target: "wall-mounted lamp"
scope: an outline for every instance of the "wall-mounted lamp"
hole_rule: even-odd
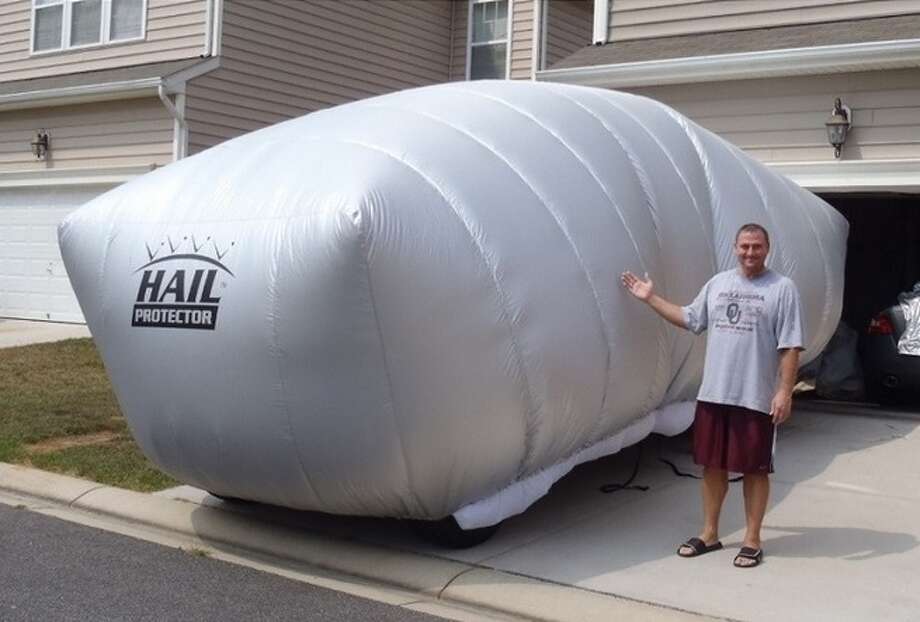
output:
[[[830,116],[825,123],[829,142],[834,147],[835,153],[835,158],[839,158],[841,153],[841,149],[846,140],[847,134],[852,126],[852,113],[848,106],[843,105],[840,98],[836,98],[834,102],[834,107]]]
[[[47,158],[50,148],[50,141],[48,133],[42,130],[39,130],[30,144],[33,155],[39,160]]]

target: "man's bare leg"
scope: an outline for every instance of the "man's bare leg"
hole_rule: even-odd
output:
[[[768,503],[770,488],[769,474],[763,473],[754,474],[750,473],[744,475],[743,487],[746,522],[746,532],[743,545],[756,549],[761,549],[761,529]],[[755,561],[741,558],[738,565],[753,565]]]
[[[726,470],[704,467],[701,485],[704,525],[699,537],[707,546],[715,543],[718,539],[720,513],[728,488],[728,474]],[[682,546],[679,552],[683,555],[689,554],[692,550],[689,546]]]

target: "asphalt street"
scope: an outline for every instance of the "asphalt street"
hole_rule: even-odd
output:
[[[0,504],[0,621],[42,621],[175,620],[190,621],[201,620],[294,620],[323,621],[362,620],[419,622],[441,620],[436,617],[272,575],[178,549],[166,547]]]

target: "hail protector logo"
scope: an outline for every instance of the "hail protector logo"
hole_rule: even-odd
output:
[[[194,236],[186,236],[178,240],[168,237],[153,247],[147,242],[146,248],[149,261],[134,272],[141,274],[140,282],[132,312],[132,326],[215,330],[220,302],[219,283],[223,285],[223,275],[235,276],[221,261],[236,243],[231,241],[221,245],[210,237],[200,240]]]

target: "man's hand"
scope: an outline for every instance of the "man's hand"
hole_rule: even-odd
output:
[[[783,423],[791,416],[792,398],[791,394],[782,389],[775,394],[772,400],[770,413],[774,425],[778,425]]]
[[[634,296],[640,300],[648,302],[654,292],[654,285],[651,279],[648,278],[648,273],[645,274],[646,280],[642,280],[629,271],[621,273],[621,284]]]
[[[773,418],[773,423],[777,425],[787,420],[791,414],[793,390],[798,367],[799,353],[799,348],[780,349],[779,372],[779,381],[777,390],[771,404],[771,414]]]

